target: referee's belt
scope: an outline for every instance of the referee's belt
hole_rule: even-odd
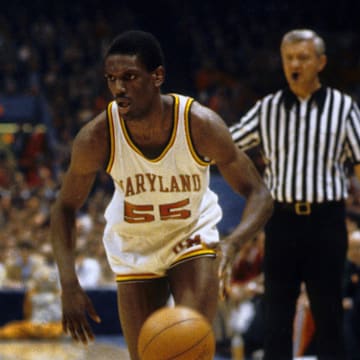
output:
[[[300,202],[293,202],[289,203],[285,202],[281,202],[275,201],[274,203],[275,209],[278,209],[296,214],[296,215],[305,216],[311,215],[314,212],[323,209],[327,207],[336,206],[342,205],[344,203],[342,199],[341,201],[332,201],[320,203]]]

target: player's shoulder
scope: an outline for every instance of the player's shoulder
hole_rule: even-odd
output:
[[[214,122],[221,120],[221,116],[215,111],[208,106],[195,99],[194,99],[191,105],[190,113],[192,118],[196,119],[200,121],[211,122],[216,121]]]
[[[76,136],[72,145],[72,159],[71,163],[73,168],[81,169],[81,171],[90,172],[96,171],[105,166],[108,157],[109,145],[109,134],[106,114],[105,110],[98,115],[83,126]]]
[[[81,127],[75,138],[74,142],[77,146],[84,147],[91,149],[97,149],[93,146],[97,146],[102,143],[108,139],[108,125],[107,120],[106,111],[103,111],[100,113],[91,120]]]
[[[107,120],[106,111],[103,111],[100,113],[81,127],[78,133],[78,136],[86,138],[100,135],[101,132],[107,129],[108,123],[107,125]]]
[[[190,120],[192,123],[197,122],[202,122],[215,121],[220,119],[220,115],[206,105],[201,103],[200,101],[195,98],[191,96],[177,93],[171,93],[169,94],[174,98],[176,102],[183,105],[188,108]]]

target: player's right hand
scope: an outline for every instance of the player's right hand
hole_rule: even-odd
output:
[[[94,341],[94,334],[89,324],[87,316],[89,316],[94,322],[100,323],[101,319],[95,310],[90,299],[83,289],[79,285],[74,287],[62,290],[62,324],[65,333],[71,335],[74,340],[86,344],[90,341]]]

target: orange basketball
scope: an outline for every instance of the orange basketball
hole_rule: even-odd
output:
[[[139,335],[138,344],[138,352],[141,360],[168,360],[172,359],[181,360],[213,360],[215,352],[215,337],[211,325],[205,317],[196,311],[187,307],[180,306],[161,308],[150,315],[143,325]]]

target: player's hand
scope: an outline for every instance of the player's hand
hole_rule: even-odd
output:
[[[94,334],[89,324],[87,316],[99,324],[101,319],[95,310],[91,301],[83,289],[79,286],[75,286],[67,289],[63,288],[62,295],[62,322],[63,328],[66,334],[70,334],[75,341],[85,344],[95,339]]]
[[[230,242],[226,240],[222,240],[220,243],[220,260],[218,272],[219,280],[219,294],[220,300],[224,300],[228,295],[230,290],[232,271],[233,265],[237,252],[237,248]]]

